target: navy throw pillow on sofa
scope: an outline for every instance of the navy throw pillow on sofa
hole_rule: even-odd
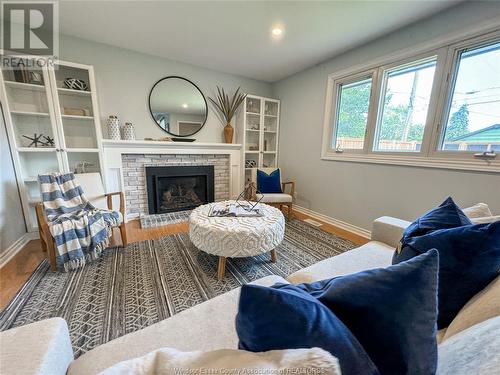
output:
[[[279,284],[269,288],[262,288],[260,295],[248,295],[243,288],[236,326],[242,348],[253,351],[264,351],[273,349],[319,347],[329,351],[338,358],[344,375],[353,374],[344,368],[352,364],[344,362],[349,356],[340,356],[334,345],[340,345],[341,340],[335,338],[340,325],[334,326],[328,321],[323,321],[316,311],[318,305],[309,301],[316,301],[344,324],[361,345],[382,375],[426,375],[435,373],[437,362],[436,326],[437,310],[438,254],[434,249],[427,253],[401,264],[383,269],[375,269],[308,284],[291,285]],[[275,295],[283,296],[301,291],[314,299],[305,299],[309,302],[299,304],[284,297],[277,299]],[[355,374],[368,374],[371,372],[361,371]],[[322,307],[322,313],[329,316]]]
[[[282,193],[281,180],[280,173],[280,169],[277,169],[270,174],[267,173],[257,168],[257,190],[263,194],[268,193]]]
[[[278,289],[254,285],[243,285],[241,289],[238,314],[236,320],[236,328],[239,338],[239,348],[254,352],[259,352],[278,349],[290,349],[319,347],[328,351],[339,360],[341,370],[343,375],[379,375],[378,370],[356,338],[334,314],[318,300],[296,286],[290,285],[285,289]]]
[[[440,229],[452,228],[472,224],[472,223],[462,210],[457,206],[451,197],[448,197],[442,204],[421,216],[407,227],[403,235],[403,240],[408,237],[413,237],[423,235],[432,231]]]
[[[500,273],[500,221],[489,224],[466,225],[454,228],[437,230],[420,236],[403,239],[401,251],[394,253],[392,263],[397,264],[425,252],[430,248],[434,248],[438,250],[440,257],[438,305],[439,306],[438,323],[438,329],[446,328],[456,316],[461,308],[476,294],[489,284]]]
[[[336,314],[355,336],[383,375],[418,374],[434,374],[437,366],[437,352],[436,329],[439,258],[437,250],[429,250],[428,252],[403,263],[385,268],[372,269],[349,275],[298,286],[316,298]]]

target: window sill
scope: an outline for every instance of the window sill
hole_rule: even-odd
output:
[[[383,154],[384,155],[351,154],[345,153],[341,154],[332,152],[322,155],[321,160],[349,162],[377,164],[405,166],[454,170],[477,171],[495,173],[500,173],[500,161],[498,158],[493,160],[479,160],[457,159],[403,155],[391,155]]]

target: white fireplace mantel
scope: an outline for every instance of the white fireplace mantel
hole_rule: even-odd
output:
[[[236,198],[243,189],[243,181],[241,177],[242,144],[236,144],[213,143],[191,142],[179,142],[145,141],[143,140],[129,141],[103,140],[103,166],[105,183],[108,191],[124,191],[124,181],[123,174],[122,155],[127,154],[178,154],[206,154],[229,155],[229,191],[232,198]]]

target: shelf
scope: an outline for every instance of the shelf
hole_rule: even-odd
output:
[[[252,150],[245,150],[245,153],[258,153],[261,151],[256,150],[258,151]]]
[[[27,177],[22,180],[26,183],[38,183],[38,178],[35,176],[29,176],[31,177]]]
[[[76,96],[89,96],[91,95],[91,91],[76,90],[72,89],[64,88],[59,88],[57,89],[60,94]]]
[[[5,81],[5,85],[12,88],[16,89],[20,89],[32,91],[38,91],[45,92],[45,86],[36,84],[27,83],[12,81]]]
[[[9,112],[13,115],[34,116],[37,117],[49,117],[49,113],[39,112],[21,111],[13,110]]]
[[[99,152],[99,149],[97,148],[66,148],[65,151],[68,152],[75,152],[84,153],[94,153]]]
[[[95,118],[92,116],[88,116],[70,115],[66,115],[62,114],[61,117],[64,119],[77,119],[88,120],[92,120]]]
[[[266,114],[263,116],[272,118],[276,118],[279,116],[275,115],[270,115]]]
[[[275,131],[264,131],[264,133],[274,134],[278,133]]]
[[[18,147],[17,150],[18,152],[22,152],[26,153],[31,152],[55,152],[56,150],[55,148],[51,147]]]
[[[263,151],[264,154],[276,154],[276,151]]]
[[[247,115],[253,115],[260,116],[260,113],[250,112],[246,112]]]
[[[251,132],[260,132],[260,130],[256,129],[246,129],[246,131]]]

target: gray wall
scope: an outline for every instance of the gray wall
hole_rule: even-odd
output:
[[[22,236],[26,233],[26,228],[23,215],[14,172],[14,167],[12,161],[2,112],[0,110],[0,203],[0,255],[11,245]]]
[[[126,122],[132,122],[136,129],[136,137],[141,140],[145,137],[160,138],[168,136],[153,121],[149,113],[148,102],[149,92],[156,81],[166,76],[176,75],[184,77],[195,83],[206,96],[214,97],[217,84],[232,93],[237,87],[241,86],[242,91],[256,95],[269,96],[271,92],[271,84],[223,73],[199,67],[106,45],[66,36],[61,36],[60,43],[60,55],[62,60],[93,65],[95,70],[103,131],[103,136],[107,138],[105,119],[111,114],[117,115],[123,125]],[[223,127],[210,107],[207,122],[201,131],[193,136],[197,141],[206,142],[223,142]]]
[[[500,16],[499,4],[474,2],[462,4],[426,20],[401,30],[274,84],[273,89],[274,97],[281,99],[280,151],[279,162],[287,178],[295,180],[298,193],[298,204],[307,208],[366,229],[370,229],[372,219],[384,215],[390,215],[410,220],[439,203],[448,196],[453,196],[459,204],[466,206],[480,201],[488,203],[494,213],[500,214],[500,175],[398,166],[380,165],[320,160],[327,74],[362,63],[454,31],[477,25],[482,21]]]

